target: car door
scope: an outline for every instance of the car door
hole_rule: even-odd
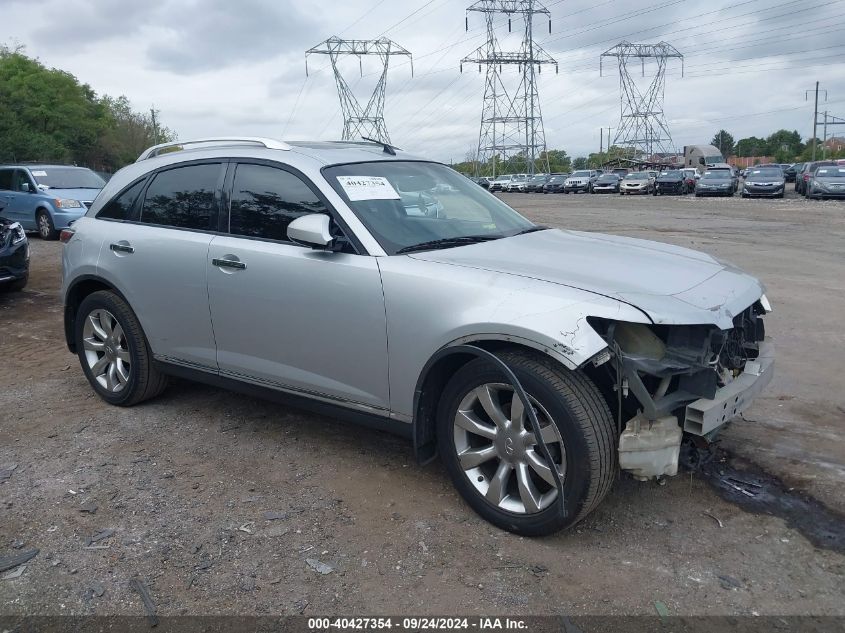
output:
[[[33,230],[37,229],[35,217],[38,190],[26,170],[16,168],[12,174],[11,189],[6,210],[6,217],[20,222],[25,230]]]
[[[13,169],[9,168],[0,168],[0,214],[10,219],[14,219],[8,215],[9,209],[13,195],[12,188],[12,183]]]
[[[242,162],[231,167],[227,183],[229,212],[228,235],[218,235],[212,240],[207,259],[209,301],[217,349],[217,360],[221,374],[293,393],[299,393],[385,415],[389,409],[386,321],[380,274],[374,257],[348,252],[319,251],[287,241],[287,226],[294,218],[311,213],[332,213],[317,188],[298,173],[270,164]]]
[[[110,202],[96,217],[108,224],[100,250],[98,268],[103,276],[112,281],[125,296],[138,317],[157,359],[216,373],[216,352],[209,311],[206,281],[208,248],[217,225],[225,162],[208,161],[176,164],[162,169],[128,187],[116,197],[117,209]],[[121,212],[129,206],[127,219],[120,221]]]

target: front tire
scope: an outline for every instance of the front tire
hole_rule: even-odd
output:
[[[139,321],[127,303],[118,295],[110,291],[98,291],[86,297],[79,306],[75,326],[75,340],[77,353],[84,372],[95,392],[108,403],[120,406],[132,406],[160,394],[166,388],[167,378],[152,366],[152,355]]]
[[[521,402],[496,368],[483,359],[472,361],[460,369],[446,386],[438,407],[437,434],[439,452],[454,484],[467,503],[481,516],[502,529],[526,536],[547,535],[576,524],[596,507],[610,490],[617,469],[616,432],[610,410],[595,384],[583,375],[566,370],[551,359],[538,354],[506,353],[501,358],[514,372],[535,406],[542,434],[563,482],[566,514],[562,514],[552,473],[537,447]]]
[[[39,209],[36,214],[36,222],[40,236],[43,240],[52,241],[58,239],[59,233],[55,228],[54,224],[51,217],[47,211],[43,209]]]

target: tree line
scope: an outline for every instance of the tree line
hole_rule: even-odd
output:
[[[777,163],[789,163],[797,161],[808,161],[812,159],[813,149],[813,138],[808,138],[805,143],[797,130],[780,129],[764,138],[752,136],[735,141],[733,135],[723,129],[717,132],[710,143],[720,149],[724,156],[751,157],[773,157]],[[816,159],[827,158],[845,158],[845,151],[823,151],[823,139],[816,139]]]
[[[157,112],[141,113],[134,110],[126,97],[98,96],[88,84],[81,83],[70,73],[45,66],[39,61],[26,55],[23,47],[10,48],[0,44],[0,162],[53,162],[79,165],[110,173],[135,160],[142,151],[153,144],[176,140],[177,133],[157,122]]]

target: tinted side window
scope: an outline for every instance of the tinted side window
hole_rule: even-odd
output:
[[[30,181],[30,176],[23,170],[19,169],[14,172],[12,183],[12,190],[20,192],[29,191],[35,191],[34,186]]]
[[[230,230],[232,234],[287,241],[287,226],[293,220],[305,214],[320,213],[328,213],[326,207],[300,178],[284,170],[262,165],[239,164],[235,175],[231,199]]]
[[[0,190],[12,190],[12,178],[13,170],[9,169],[0,169]]]
[[[134,203],[141,191],[145,181],[143,179],[135,184],[118,196],[106,204],[97,215],[97,218],[104,218],[120,220],[126,220]]]
[[[147,189],[141,215],[140,222],[184,228],[206,230],[210,228],[211,217],[215,214],[216,205],[214,196],[220,172],[220,164],[203,164],[176,168],[158,173]]]

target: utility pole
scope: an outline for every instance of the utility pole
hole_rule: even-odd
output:
[[[828,113],[826,110],[824,113],[823,135],[822,154],[822,160],[826,159],[827,127],[827,123]]]
[[[667,66],[670,60],[680,60],[683,78],[684,57],[674,46],[662,41],[656,44],[635,44],[623,41],[600,55],[600,77],[604,58],[615,58],[619,73],[621,112],[614,144],[623,146],[628,158],[639,160],[650,160],[656,152],[666,156],[676,152],[663,110],[665,91],[665,79]],[[645,78],[645,63],[646,59],[655,61],[656,70],[650,81],[637,83],[629,68],[637,61],[641,61],[641,73]]]
[[[411,74],[413,78],[413,63],[411,53],[391,40],[384,38],[373,40],[348,40],[333,36],[305,52],[306,64],[306,76],[308,76],[307,58],[315,53],[329,56],[344,119],[342,140],[357,140],[366,137],[385,143],[390,142],[383,115],[386,92],[387,75],[390,57],[398,55],[409,57],[411,67]],[[380,77],[365,107],[362,107],[344,78],[338,66],[339,59],[344,56],[358,57],[359,69],[363,77],[361,62],[363,56],[378,56],[382,65]]]
[[[603,151],[603,127],[600,127],[600,155]],[[610,140],[608,135],[608,142]]]
[[[818,114],[819,86],[819,82],[816,80],[814,94],[815,92],[813,125],[812,148],[812,161],[815,161],[816,157],[817,136]],[[811,90],[805,90],[805,102],[808,98],[808,96]],[[827,90],[823,90],[825,103],[827,101]]]
[[[156,115],[156,111],[154,105],[153,105],[150,110],[151,117],[151,121],[153,133],[153,145],[158,145],[158,137]]]
[[[467,8],[467,13],[475,12],[484,14],[487,30],[487,41],[461,60],[461,71],[464,63],[478,64],[479,73],[486,66],[486,76],[477,154],[479,170],[483,164],[495,176],[499,157],[504,164],[515,158],[510,164],[516,169],[523,165],[526,173],[535,174],[537,158],[541,163],[541,171],[550,172],[536,76],[544,65],[554,65],[557,72],[557,62],[533,40],[533,19],[536,14],[545,15],[549,20],[549,32],[551,28],[550,11],[537,0],[478,0]],[[514,18],[522,18],[525,26],[521,46],[518,51],[501,51],[494,27],[494,19],[497,14],[507,15],[509,32]],[[520,84],[510,95],[505,86],[503,67],[517,66],[520,77]],[[465,22],[468,29],[468,17]]]

